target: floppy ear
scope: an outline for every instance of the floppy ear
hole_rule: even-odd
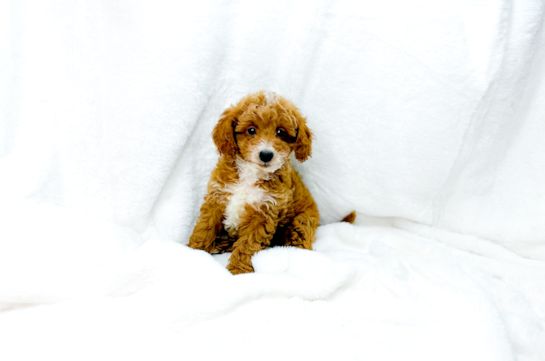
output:
[[[237,149],[237,145],[234,136],[234,127],[236,124],[236,119],[234,115],[235,114],[233,105],[223,112],[222,116],[215,127],[212,134],[214,142],[220,154],[233,159],[236,155]]]
[[[302,162],[306,161],[311,154],[311,144],[313,135],[308,127],[307,127],[305,118],[298,114],[297,119],[298,129],[297,138],[296,142],[293,148],[295,155],[296,159]]]

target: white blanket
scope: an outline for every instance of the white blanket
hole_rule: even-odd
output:
[[[414,1],[285,0],[261,2],[247,0],[173,1],[46,1],[0,1],[0,360],[279,360],[411,360],[540,361],[545,359],[545,6],[541,1]],[[318,204],[322,220],[313,252],[290,248],[269,248],[252,257],[256,273],[233,277],[225,268],[229,254],[216,256],[186,248],[217,154],[210,133],[223,109],[250,92],[268,88],[294,101],[305,115],[315,136],[312,159],[297,167]],[[356,224],[335,223],[352,210],[359,212]]]

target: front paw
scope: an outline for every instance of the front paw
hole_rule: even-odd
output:
[[[227,268],[233,275],[247,273],[253,273],[254,271],[253,267],[250,265],[241,264],[237,264],[229,263],[228,267]]]
[[[188,247],[199,250],[206,250],[207,252],[207,247],[209,242],[207,242],[207,238],[205,237],[200,236],[196,234],[193,234],[190,238],[189,240]]]

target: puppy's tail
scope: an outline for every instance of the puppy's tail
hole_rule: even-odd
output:
[[[356,211],[353,211],[341,220],[341,222],[347,222],[351,224],[353,224],[356,218]]]

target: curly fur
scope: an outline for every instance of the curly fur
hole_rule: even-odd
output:
[[[234,274],[253,272],[251,260],[252,255],[268,246],[281,245],[311,249],[319,219],[318,209],[311,195],[290,163],[290,157],[293,153],[296,159],[303,162],[311,155],[312,134],[306,124],[306,120],[292,102],[272,92],[262,91],[244,97],[238,104],[226,109],[213,131],[213,139],[220,154],[217,165],[211,175],[199,218],[189,241],[189,247],[205,250],[210,253],[232,252],[227,268]],[[265,161],[259,156],[261,152],[273,153],[272,159]]]

